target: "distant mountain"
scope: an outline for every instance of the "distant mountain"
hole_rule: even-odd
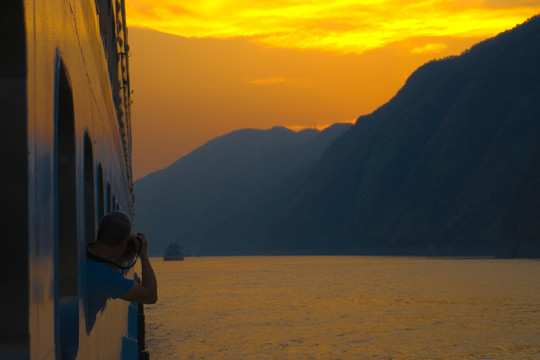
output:
[[[329,147],[301,187],[272,225],[267,246],[270,251],[294,253],[334,253],[456,255],[540,256],[540,17],[535,17],[522,25],[476,45],[462,55],[427,63],[412,74],[404,86],[392,100],[368,116],[360,117],[355,125]]]
[[[149,175],[134,183],[136,202],[135,226],[138,230],[146,232],[151,239],[149,252],[156,257],[162,255],[164,248],[173,241],[181,244],[187,254],[221,254],[260,253],[265,251],[269,222],[282,212],[286,202],[311,171],[325,149],[340,135],[352,126],[351,124],[336,124],[322,131],[310,129],[297,132],[281,127],[275,127],[269,130],[246,129],[233,132],[215,139],[180,159],[169,167]]]
[[[497,255],[501,257],[540,257],[540,65],[540,17],[535,17],[522,25],[476,45],[461,55],[427,63],[412,74],[404,86],[392,100],[371,114],[360,117],[354,126],[336,125],[324,131],[306,130],[298,133],[282,128],[237,131],[211,141],[162,171],[151,174],[135,183],[137,229],[146,231],[151,239],[151,254],[160,255],[168,243],[179,242],[189,254],[248,254],[259,253],[282,254],[376,254],[470,256]]]

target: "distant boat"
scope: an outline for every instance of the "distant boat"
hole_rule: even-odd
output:
[[[165,249],[165,253],[163,259],[165,261],[179,261],[184,260],[184,256],[180,248],[176,243],[172,243]]]

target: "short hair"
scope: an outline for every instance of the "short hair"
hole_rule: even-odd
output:
[[[109,246],[115,246],[121,243],[126,238],[130,236],[132,231],[132,222],[130,216],[123,211],[115,210],[105,215],[100,221],[97,236],[97,241]]]

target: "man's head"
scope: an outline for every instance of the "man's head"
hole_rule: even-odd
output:
[[[97,237],[98,242],[111,247],[115,247],[123,243],[131,236],[132,226],[132,222],[128,214],[122,211],[115,210],[105,215],[100,221]]]

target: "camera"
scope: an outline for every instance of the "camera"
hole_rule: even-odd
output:
[[[125,251],[124,254],[128,254],[134,256],[140,253],[140,252],[142,245],[142,237],[139,235],[134,234],[130,237]]]

